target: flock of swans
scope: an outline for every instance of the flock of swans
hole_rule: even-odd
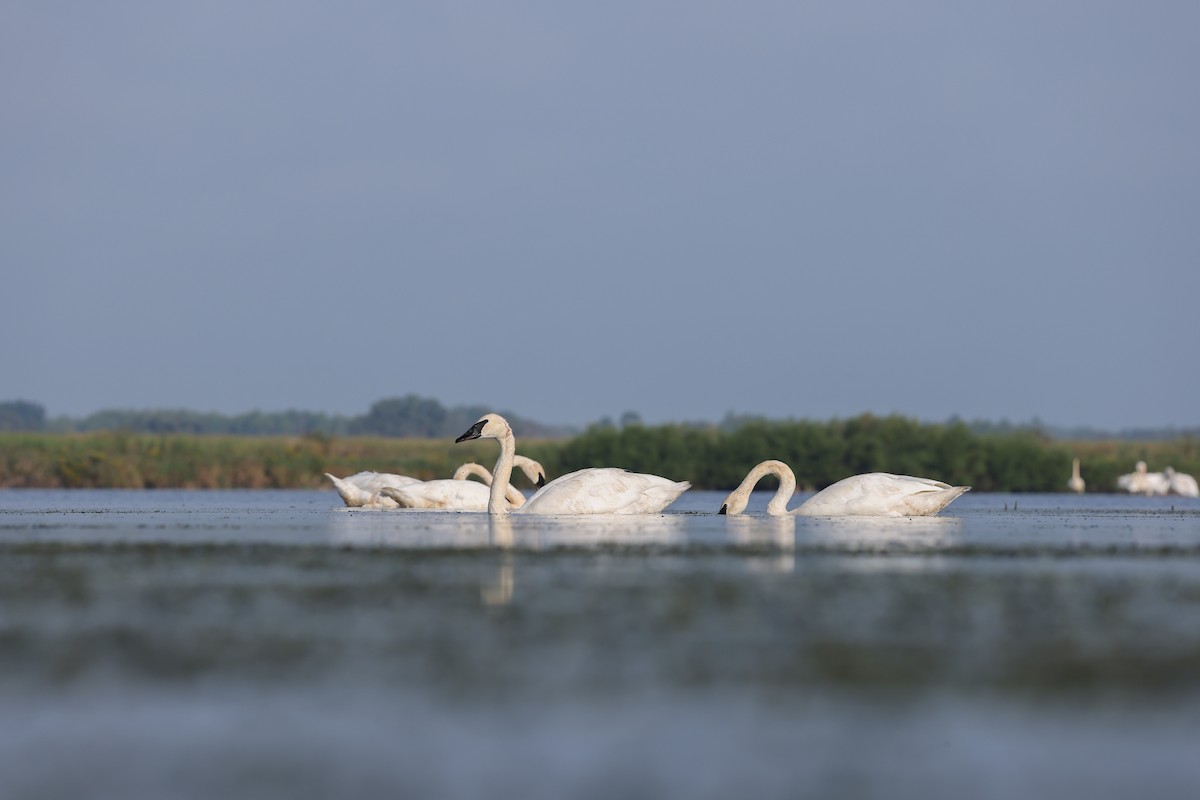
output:
[[[1189,497],[1200,497],[1200,486],[1195,478],[1188,474],[1176,472],[1170,465],[1162,472],[1149,473],[1145,461],[1137,461],[1134,472],[1119,476],[1117,480],[1117,488],[1132,494],[1142,494],[1148,496],[1161,496],[1171,494]]]
[[[455,442],[492,438],[499,443],[500,453],[492,472],[477,464],[463,464],[451,479],[427,481],[389,473],[361,472],[343,479],[327,473],[347,506],[383,509],[445,509],[486,511],[493,515],[658,514],[690,488],[691,483],[615,468],[588,468],[569,473],[547,483],[542,465],[516,453],[516,441],[508,421],[498,414],[486,414]],[[725,500],[718,514],[735,515],[744,512],[752,489],[768,474],[775,475],[781,483],[766,511],[771,516],[923,516],[936,514],[971,487],[955,486],[929,479],[883,473],[871,473],[844,478],[789,511],[787,504],[797,487],[793,471],[783,462],[771,460],[758,464]],[[539,488],[528,500],[509,483],[513,468],[520,468]],[[467,480],[468,475],[480,476],[484,483]]]
[[[492,473],[480,464],[468,463],[459,467],[451,479],[426,481],[398,474],[363,471],[342,479],[327,473],[346,506],[379,509],[417,508],[424,509],[487,510],[489,495],[488,488],[492,483]],[[539,487],[545,486],[545,470],[539,462],[516,454],[513,464],[519,468]],[[514,487],[508,486],[504,492],[508,502],[515,508],[524,504],[525,496]],[[468,479],[471,474],[482,479],[482,484]]]
[[[616,468],[585,468],[547,482],[542,464],[516,453],[516,441],[509,423],[499,414],[486,414],[455,442],[490,438],[499,442],[500,454],[492,471],[476,463],[463,464],[451,479],[426,481],[389,473],[361,472],[343,479],[327,473],[346,506],[380,509],[441,509],[488,512],[493,515],[655,514],[664,510],[690,488],[690,483]],[[737,488],[727,496],[718,514],[739,515],[746,509],[751,492],[763,477],[774,475],[780,483],[765,512],[772,516],[927,516],[936,514],[971,488],[923,478],[877,472],[848,477],[831,485],[791,510],[786,507],[797,487],[794,472],[782,461],[769,460],[756,465]],[[1200,497],[1197,479],[1168,467],[1161,473],[1148,473],[1146,463],[1139,460],[1133,473],[1118,477],[1117,488],[1134,494]],[[514,467],[522,470],[539,489],[528,499],[509,483]],[[1076,457],[1067,488],[1081,494],[1086,486],[1080,474],[1080,461]],[[482,479],[483,483],[467,480],[473,475]]]

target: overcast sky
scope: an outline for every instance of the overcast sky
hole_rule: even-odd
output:
[[[729,411],[822,419],[868,412],[1118,427],[1200,424],[1200,90],[1200,4],[1193,2],[793,2],[255,2],[5,3],[0,12],[0,400],[30,399],[56,414],[82,415],[103,408],[296,409],[359,414],[378,399],[414,392],[451,404],[482,403],[553,423],[579,424],[632,409],[649,421],[717,419]]]

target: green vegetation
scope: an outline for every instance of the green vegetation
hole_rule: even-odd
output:
[[[905,418],[864,416],[828,422],[750,420],[735,428],[690,426],[643,426],[630,418],[623,427],[597,426],[572,439],[520,439],[520,452],[542,461],[551,477],[589,466],[615,466],[687,480],[700,489],[732,489],[757,462],[773,457],[792,465],[802,488],[818,489],[850,474],[879,471],[925,476],[986,491],[1064,491],[1072,457],[1079,456],[1089,491],[1113,491],[1117,475],[1131,471],[1136,460],[1145,460],[1153,471],[1171,465],[1181,471],[1200,475],[1200,441],[1192,436],[1164,442],[1058,442],[1028,430],[980,435],[962,423],[931,425]],[[57,434],[0,432],[0,487],[229,488],[318,488],[330,486],[324,472],[342,476],[366,469],[401,473],[424,479],[449,476],[460,463],[476,461],[490,467],[497,453],[494,442],[453,444],[451,435],[437,440],[331,436],[320,432],[290,437],[209,436],[115,432]]]
[[[459,464],[469,461],[492,464],[496,448],[480,442],[454,445],[452,440],[403,440],[380,438],[332,438],[319,433],[301,437],[252,437],[136,434],[105,432],[84,434],[0,433],[0,487],[95,488],[329,488],[326,471],[340,477],[367,469],[400,473],[424,479],[449,476]],[[521,452],[538,451],[540,443],[535,440]]]
[[[563,445],[554,467],[563,472],[593,465],[609,465],[691,481],[697,488],[726,489],[735,486],[755,463],[774,457],[792,466],[801,487],[818,490],[844,477],[865,472],[880,471],[929,477],[983,491],[1064,491],[1073,457],[1080,456],[1082,473],[1090,491],[1112,491],[1117,475],[1131,471],[1136,460],[1145,460],[1153,471],[1169,464],[1183,472],[1200,473],[1200,441],[1192,437],[1169,442],[1057,442],[1028,429],[993,435],[974,434],[965,423],[925,424],[903,417],[864,416],[829,422],[796,421],[774,422],[751,420],[733,429],[668,426],[594,427]]]

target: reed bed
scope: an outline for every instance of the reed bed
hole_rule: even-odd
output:
[[[689,481],[698,489],[730,489],[738,483],[754,463],[773,457],[792,465],[802,488],[818,489],[848,475],[876,470],[924,476],[985,491],[1064,492],[1072,457],[1079,457],[1088,491],[1112,492],[1118,475],[1132,471],[1135,461],[1145,460],[1153,472],[1169,465],[1180,471],[1200,475],[1200,439],[1186,438],[1163,442],[1103,441],[1070,442],[1050,440],[1029,432],[979,436],[960,425],[929,425],[902,418],[861,417],[843,422],[754,422],[733,431],[669,425],[594,429],[572,439],[522,439],[519,451],[542,462],[551,478],[587,466],[615,466]],[[455,444],[450,440],[327,436],[265,437],[109,432],[58,434],[0,432],[0,488],[328,488],[327,472],[341,477],[364,469],[399,473],[423,479],[447,477],[462,463],[475,461],[491,468],[498,451],[490,441]],[[518,486],[530,488],[519,471],[513,477]]]

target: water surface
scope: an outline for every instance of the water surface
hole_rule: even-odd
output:
[[[0,797],[285,797],[362,796],[683,797],[778,796],[1000,797],[1056,795],[1194,797],[1200,783],[1194,752],[1200,729],[1200,502],[1179,498],[968,494],[933,519],[868,520],[716,516],[723,494],[691,491],[665,515],[649,517],[489,519],[485,514],[350,510],[330,492],[9,491],[0,497]]]

